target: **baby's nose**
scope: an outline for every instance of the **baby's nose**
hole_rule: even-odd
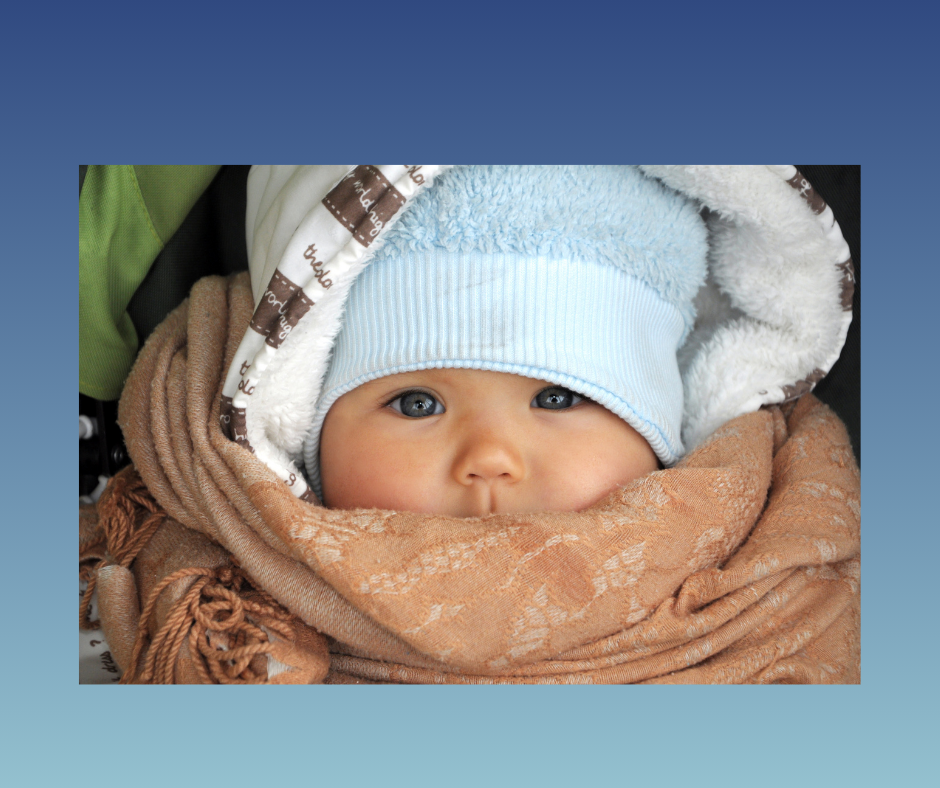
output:
[[[467,436],[455,460],[454,467],[454,477],[459,483],[470,486],[477,480],[492,482],[498,480],[509,483],[520,481],[526,477],[526,464],[520,448],[512,438],[495,430],[488,430],[484,432],[476,432]]]

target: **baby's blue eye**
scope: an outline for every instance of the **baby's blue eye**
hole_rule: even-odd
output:
[[[438,415],[445,412],[442,404],[432,395],[423,391],[410,391],[397,397],[388,403],[389,407],[405,416],[413,418],[421,418],[433,415]]]
[[[536,395],[530,407],[556,410],[560,410],[570,408],[584,400],[583,397],[566,388],[557,386],[553,386],[542,390]]]

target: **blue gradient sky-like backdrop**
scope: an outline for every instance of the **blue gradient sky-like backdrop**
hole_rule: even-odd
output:
[[[10,638],[4,722],[12,784],[182,784],[216,778],[237,784],[299,779],[304,784],[532,785],[601,784],[917,785],[929,781],[936,639],[931,589],[937,552],[935,391],[938,376],[933,345],[940,274],[931,237],[937,200],[933,186],[934,100],[917,85],[927,69],[925,30],[812,7],[791,7],[787,17],[749,25],[739,16],[723,25],[714,10],[664,13],[616,22],[588,6],[577,20],[543,10],[537,18],[460,18],[438,37],[385,11],[368,21],[368,36],[347,33],[352,20],[284,17],[273,7],[256,7],[250,24],[233,9],[216,19],[187,11],[186,22],[141,24],[114,8],[107,17],[76,19],[72,32],[86,31],[79,61],[44,64],[38,77],[10,88],[20,133],[2,202],[8,229],[6,268],[11,286],[5,439],[9,452],[7,499],[9,625],[24,634]],[[514,688],[110,688],[77,686],[74,644],[74,466],[69,463],[75,400],[65,369],[74,369],[77,299],[66,261],[74,260],[75,229],[65,218],[79,162],[180,163],[365,159],[573,162],[669,159],[740,163],[775,160],[862,164],[863,185],[863,632],[862,687]]]

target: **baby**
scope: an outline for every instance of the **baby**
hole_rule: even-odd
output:
[[[377,508],[465,517],[541,511],[580,511],[631,481],[676,460],[683,453],[679,435],[683,398],[676,353],[694,321],[693,296],[705,277],[706,231],[693,202],[631,168],[612,166],[578,167],[457,167],[441,175],[388,233],[383,247],[353,285],[305,451],[307,472],[328,507]]]
[[[206,278],[146,343],[124,389],[120,419],[137,474],[123,475],[99,507],[112,537],[144,483],[167,518],[138,517],[157,529],[131,566],[104,566],[97,576],[102,621],[128,681],[687,683],[859,682],[859,473],[839,418],[807,392],[837,358],[851,317],[852,264],[831,213],[794,168],[786,166],[490,167],[429,168],[360,166],[255,168],[247,185],[250,277]]]

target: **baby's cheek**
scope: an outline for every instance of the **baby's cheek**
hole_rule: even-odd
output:
[[[581,511],[591,506],[621,484],[621,476],[609,474],[609,468],[581,464],[576,461],[564,479],[557,479],[543,487],[545,494],[546,508],[555,511]]]
[[[375,507],[403,511],[426,513],[446,513],[442,508],[441,497],[444,484],[441,478],[440,469],[425,458],[416,458],[400,453],[396,455],[386,454],[382,462],[378,463],[365,483],[372,488],[370,496]]]
[[[325,504],[331,508],[345,509],[364,508],[388,508],[384,502],[386,498],[386,480],[381,468],[368,453],[348,450],[330,453],[321,451],[321,468]]]
[[[327,506],[340,509],[369,508],[415,511],[430,511],[431,484],[429,470],[392,446],[385,446],[379,441],[372,440],[359,445],[350,446],[327,457],[321,452],[324,499]]]
[[[566,484],[556,476],[556,486],[561,492],[557,497],[557,505],[553,508],[577,511],[587,508],[601,500],[614,490],[621,487],[658,469],[658,461],[655,454],[643,438],[625,425],[615,424],[613,430],[593,434],[568,447],[566,452],[558,456],[565,457],[568,477]]]

